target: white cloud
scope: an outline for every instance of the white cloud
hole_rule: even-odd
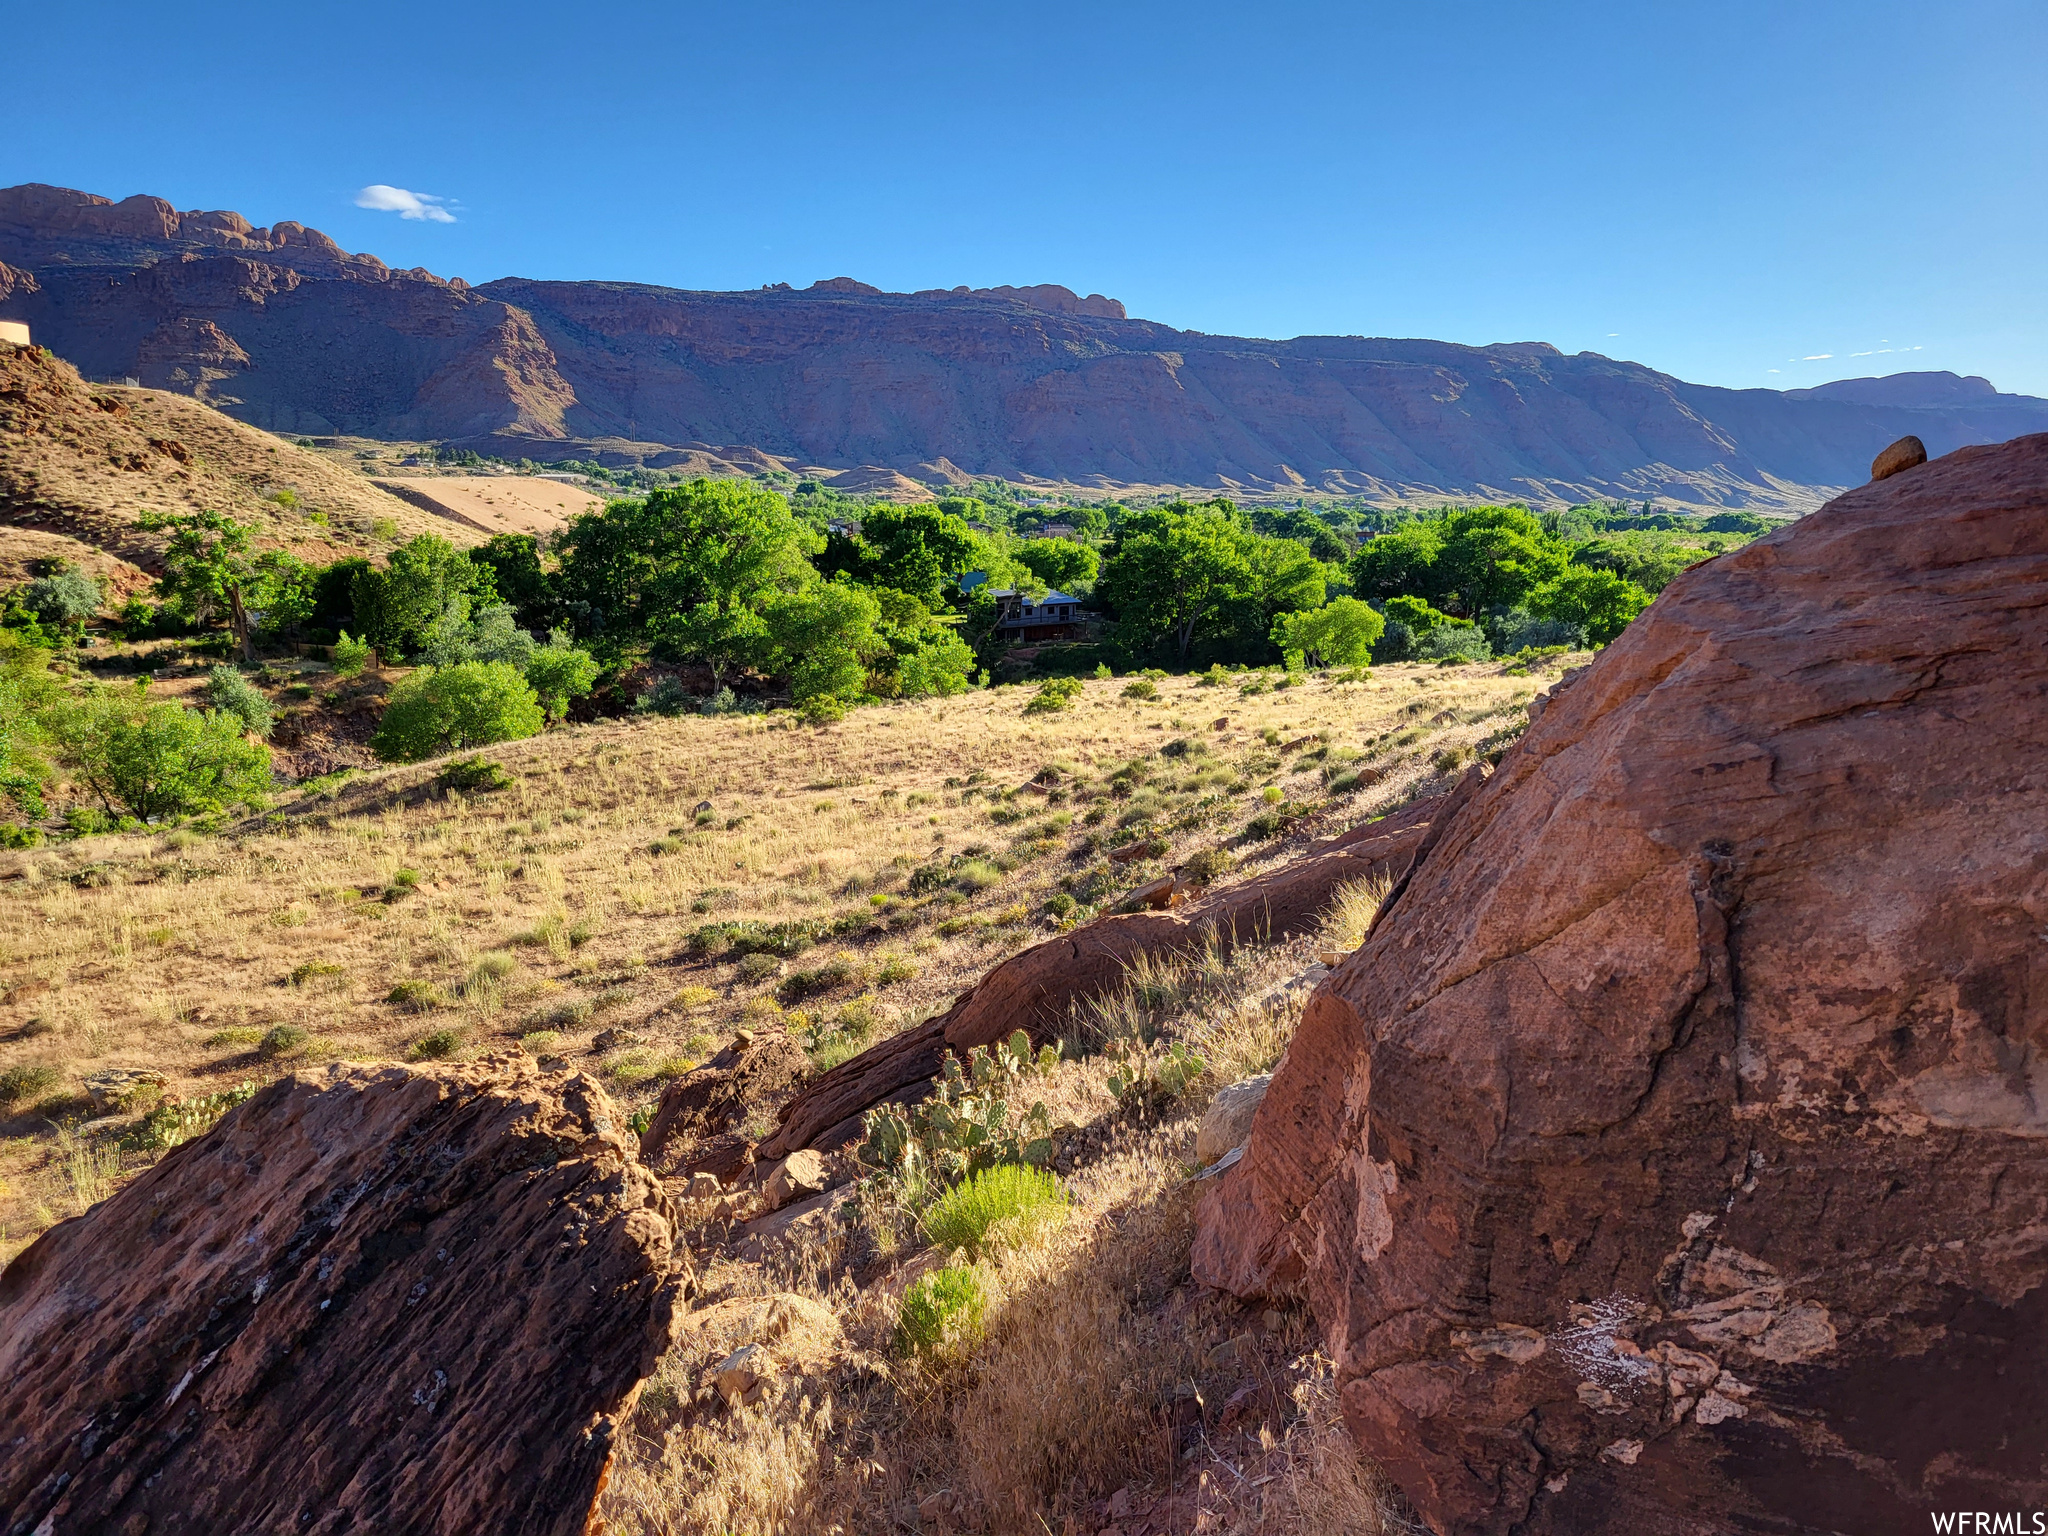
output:
[[[1777,374],[1781,372],[1781,370],[1776,368],[1767,369],[1767,373],[1773,374]]]
[[[1797,360],[1803,361],[1824,360],[1832,358],[1834,354],[1816,354],[1810,355]]]
[[[454,215],[443,205],[447,200],[438,196],[417,193],[401,188],[383,184],[372,184],[361,189],[354,199],[356,207],[373,210],[397,212],[403,220],[448,223],[456,222]]]
[[[1621,333],[1607,333],[1608,339],[1616,339]]]

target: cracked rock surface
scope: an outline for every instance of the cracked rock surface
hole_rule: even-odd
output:
[[[1796,525],[1682,575],[1635,626],[1559,690],[1491,776],[1467,776],[1363,944],[1319,989],[1255,1119],[1244,1156],[1204,1197],[1195,1274],[1240,1295],[1295,1294],[1311,1302],[1336,1358],[1347,1424],[1438,1533],[1864,1532],[1924,1528],[1929,1509],[2038,1509],[2048,1501],[2048,796],[2048,435],[1953,453],[1845,495]]]
[[[683,1275],[671,1262],[672,1226],[658,1179],[637,1162],[623,1124],[598,1084],[582,1074],[544,1073],[517,1052],[433,1069],[336,1066],[278,1081],[82,1217],[56,1225],[0,1273],[0,1528],[8,1532],[496,1532],[581,1534],[610,1460],[615,1427],[667,1343]]]

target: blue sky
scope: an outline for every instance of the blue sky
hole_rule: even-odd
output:
[[[718,289],[850,275],[889,289],[1050,281],[1123,299],[1134,315],[1211,333],[1427,336],[1470,343],[1535,340],[1631,358],[1699,382],[1780,388],[1919,367],[1985,374],[2004,389],[2048,395],[2048,6],[2037,0],[1732,4],[1044,4],[446,5],[73,4],[21,7],[9,17],[9,129],[0,148],[0,185],[33,180],[316,225],[351,249],[461,277],[599,277]],[[447,220],[355,206],[371,184],[438,198]]]

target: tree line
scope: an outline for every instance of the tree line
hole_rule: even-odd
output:
[[[751,481],[697,479],[582,513],[550,540],[501,534],[470,550],[423,534],[376,562],[354,556],[321,567],[253,544],[256,529],[212,511],[142,520],[167,539],[155,604],[133,597],[114,620],[131,637],[214,629],[246,666],[269,644],[331,643],[337,672],[359,672],[373,655],[411,669],[392,689],[373,747],[388,760],[411,761],[542,731],[602,687],[610,708],[731,710],[782,695],[809,720],[831,720],[862,701],[949,696],[985,682],[1003,657],[1003,593],[1082,595],[1103,621],[1101,638],[1048,659],[1051,669],[1300,665],[1345,667],[1410,659],[1449,662],[1611,641],[1683,564],[1751,537],[1763,527],[1597,507],[1538,515],[1518,506],[1485,506],[1383,516],[1378,531],[1299,509],[1243,511],[1229,500],[1063,509],[1078,537],[1021,539],[981,516],[986,506],[970,496],[911,506],[866,503],[856,524]],[[0,611],[0,791],[24,820],[38,817],[52,753],[98,798],[106,816],[151,820],[259,800],[268,777],[269,704],[235,666],[215,667],[197,711],[150,697],[143,688],[66,687],[35,659],[102,612],[102,591],[84,572],[59,567],[7,593]],[[648,671],[670,673],[628,702],[617,684]]]

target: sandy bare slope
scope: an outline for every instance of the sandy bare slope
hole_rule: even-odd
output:
[[[443,476],[381,479],[375,485],[412,505],[468,526],[487,535],[503,533],[544,535],[562,527],[575,515],[602,507],[606,498],[592,491],[552,480],[519,476]]]

